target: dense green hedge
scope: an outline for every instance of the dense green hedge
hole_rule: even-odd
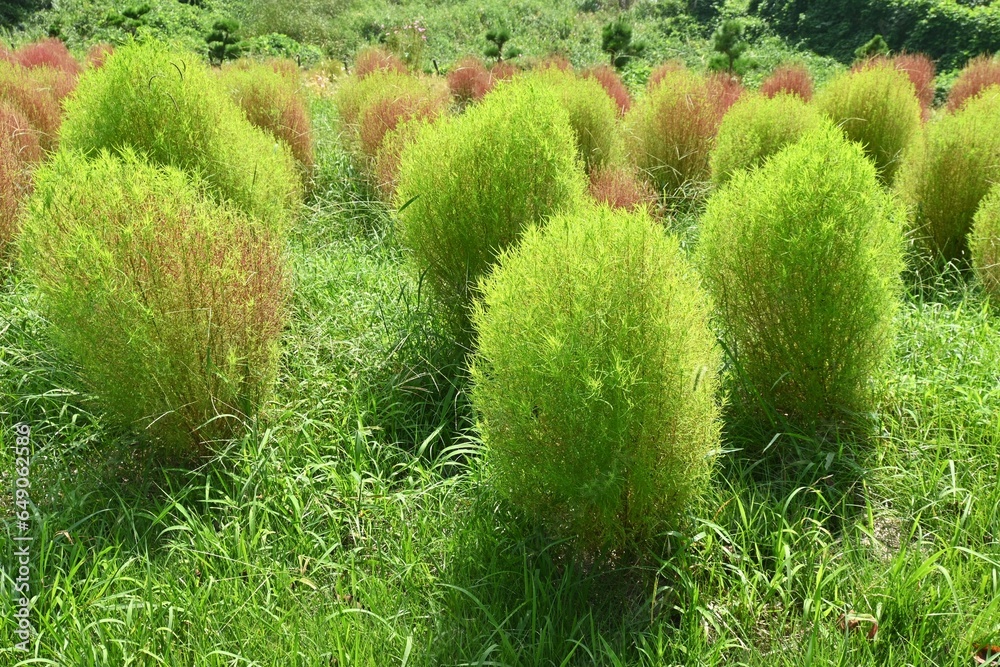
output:
[[[846,62],[854,59],[854,50],[876,34],[882,34],[893,51],[923,52],[937,60],[940,69],[946,70],[961,66],[967,59],[984,52],[1000,51],[1000,5],[972,7],[960,4],[953,0],[844,0],[834,3],[822,0],[751,0],[750,9],[769,21],[778,33],[792,39],[800,39],[810,48],[824,55],[830,55]]]

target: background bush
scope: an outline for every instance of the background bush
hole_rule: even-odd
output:
[[[709,304],[675,238],[665,235],[645,213],[623,213],[604,207],[555,217],[540,231],[531,227],[520,246],[504,254],[497,269],[483,284],[484,299],[473,315],[480,345],[472,368],[474,404],[480,416],[488,466],[499,493],[560,536],[579,536],[585,548],[618,548],[679,526],[679,519],[707,482],[712,453],[719,445],[718,409],[715,401],[716,375],[720,359],[715,339],[708,326]]]
[[[982,200],[974,217],[970,245],[973,266],[984,287],[993,300],[1000,302],[1000,187],[994,185]]]
[[[727,187],[716,192],[709,200],[701,225],[697,258],[708,288],[715,300],[724,339],[749,390],[743,397],[752,409],[755,393],[778,412],[801,424],[848,416],[873,409],[873,381],[891,352],[903,261],[902,211],[893,198],[878,185],[874,168],[857,144],[845,141],[838,129],[828,127],[812,133],[776,154],[760,170],[736,173]]]
[[[564,71],[552,66],[531,75],[538,78],[541,85],[553,91],[561,104],[567,111],[579,154],[584,164],[584,169],[588,173],[607,164],[615,152],[618,135],[616,104],[597,80],[577,77],[571,70]]]
[[[646,95],[635,103],[625,120],[629,155],[637,166],[645,171],[657,189],[670,195],[688,184],[707,181],[709,177],[709,157],[721,114],[703,78],[682,68],[663,69],[655,80],[651,78],[651,85]]]
[[[22,202],[31,189],[31,171],[36,163],[42,159],[42,153],[37,132],[31,128],[26,118],[9,104],[0,101],[0,263],[8,257],[11,240],[15,238],[18,228],[18,218]]]
[[[58,98],[44,80],[39,80],[39,70],[32,71],[15,64],[0,60],[0,101],[9,105],[21,113],[38,133],[39,142],[44,150],[52,150],[57,142],[62,116]]]
[[[921,125],[921,109],[914,87],[905,73],[898,71],[890,64],[874,61],[861,69],[838,76],[821,91],[816,100],[817,106],[842,129],[848,138],[861,144],[874,163],[881,179],[887,183],[892,183],[901,162],[903,152],[918,133]]]
[[[103,67],[83,74],[75,95],[68,102],[62,140],[66,148],[94,155],[104,148],[117,154],[129,146],[145,155],[150,161],[200,174],[216,194],[257,219],[275,227],[287,227],[301,195],[301,186],[290,149],[283,143],[251,125],[198,58],[172,50],[156,41],[145,44],[131,44],[116,50]]]
[[[797,64],[786,64],[780,66],[762,82],[759,91],[763,96],[772,97],[781,93],[787,93],[796,95],[808,103],[812,99],[813,91],[813,83],[811,74],[805,66]]]
[[[925,140],[914,143],[898,176],[898,187],[909,208],[911,224],[917,244],[926,255],[947,261],[965,257],[968,236],[976,210],[992,184],[1000,175],[1000,137],[996,132],[1000,118],[1000,89],[993,88],[970,100],[956,114],[945,114],[928,124]]]
[[[408,204],[399,214],[402,241],[412,252],[416,265],[427,272],[427,279],[462,327],[467,326],[467,308],[478,279],[490,269],[499,253],[518,240],[526,226],[579,203],[585,186],[567,113],[555,95],[536,81],[522,80],[504,84],[460,117],[445,119],[423,130],[413,144],[402,153],[396,207]]]
[[[145,430],[175,454],[185,454],[211,440],[234,436],[264,400],[276,371],[277,340],[282,328],[286,287],[280,239],[265,234],[234,208],[205,199],[183,171],[146,164],[129,148],[122,148],[120,161],[105,150],[90,160],[78,152],[63,151],[36,173],[36,192],[30,202],[21,239],[23,265],[39,289],[55,343],[78,366],[85,386],[94,393],[115,421]]]
[[[305,175],[311,174],[315,161],[312,134],[306,96],[301,86],[298,68],[291,61],[274,61],[262,63],[246,60],[242,60],[221,69],[221,77],[230,97],[242,110],[251,124],[269,133],[287,144]]]
[[[818,128],[826,121],[814,107],[806,103],[798,95],[782,93],[771,98],[760,96],[746,97],[734,105],[723,118],[711,156],[712,181],[717,185],[725,184],[737,170],[758,167],[769,157],[787,145],[796,141],[805,134]]]
[[[949,92],[946,106],[948,111],[955,112],[969,99],[978,95],[989,86],[1000,85],[1000,62],[995,57],[983,55],[973,59],[962,69]]]

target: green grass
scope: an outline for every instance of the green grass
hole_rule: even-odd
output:
[[[320,184],[288,247],[296,283],[277,397],[248,435],[196,470],[174,470],[149,460],[133,436],[112,430],[73,387],[73,368],[51,352],[28,285],[9,275],[0,291],[0,483],[9,490],[13,479],[12,425],[23,420],[33,425],[34,622],[41,632],[29,657],[13,653],[9,578],[0,578],[0,665],[712,665],[969,665],[975,644],[999,643],[1000,601],[1000,325],[967,277],[950,275],[911,293],[900,315],[901,334],[888,379],[890,394],[863,435],[826,434],[817,444],[789,431],[729,427],[711,492],[680,533],[663,536],[657,559],[596,564],[569,559],[567,547],[538,533],[486,487],[462,373],[419,279],[407,270],[386,210],[357,184],[327,103],[316,104]],[[850,611],[879,618],[876,639],[838,629],[838,617]],[[15,533],[8,492],[0,495],[4,534]],[[0,552],[2,571],[11,572],[11,548],[5,539]]]

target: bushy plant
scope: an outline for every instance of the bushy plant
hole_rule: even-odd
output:
[[[905,74],[886,64],[873,64],[860,70],[841,75],[828,84],[816,100],[817,107],[842,128],[848,138],[861,144],[870,158],[874,161],[880,177],[886,183],[892,183],[902,158],[903,152],[919,133],[921,124],[921,109],[912,84]]]
[[[622,69],[631,61],[642,56],[646,47],[642,42],[632,42],[632,26],[625,20],[619,19],[604,26],[602,30],[602,40],[601,49],[610,56],[610,64],[617,69]]]
[[[709,303],[675,238],[664,234],[645,213],[614,212],[604,207],[555,217],[542,229],[530,228],[519,247],[504,253],[496,271],[483,282],[484,299],[473,314],[480,344],[472,366],[473,398],[486,448],[487,469],[498,492],[559,537],[578,537],[584,550],[621,550],[681,526],[683,515],[706,485],[720,433],[715,391],[720,355],[708,323]]]
[[[480,100],[492,89],[494,82],[490,73],[479,58],[469,56],[459,60],[451,71],[447,75],[447,80],[450,92],[460,106],[464,106]]]
[[[666,72],[633,107],[625,119],[629,153],[636,165],[646,173],[656,188],[670,195],[691,183],[707,181],[709,174],[709,156],[721,115],[717,104],[703,78],[684,69],[675,69]]]
[[[31,170],[42,159],[42,150],[39,143],[38,134],[30,125],[27,119],[11,105],[0,101],[0,261],[5,260],[10,254],[9,250],[18,230],[18,219],[22,203],[31,190]]]
[[[89,157],[75,151],[61,151],[52,162],[36,172],[36,191],[29,203],[20,243],[23,266],[38,288],[56,346],[78,366],[84,386],[98,398],[112,420],[147,432],[172,454],[184,456],[214,440],[235,436],[265,399],[276,371],[277,340],[282,328],[286,285],[281,242],[232,207],[205,197],[187,174],[174,168],[149,165],[126,147],[115,157],[106,151]]]
[[[768,78],[763,81],[759,89],[760,93],[767,97],[773,97],[780,93],[790,93],[798,96],[807,102],[812,99],[813,91],[813,83],[811,74],[805,66],[797,64],[780,65]]]
[[[211,31],[206,34],[205,39],[208,49],[209,62],[219,65],[228,60],[234,60],[240,57],[243,51],[242,39],[239,33],[240,29],[239,23],[232,19],[221,19],[214,22]]]
[[[54,38],[48,38],[43,40],[27,44],[17,49],[15,56],[18,63],[27,68],[49,67],[75,76],[79,74],[82,68],[69,51],[63,42]]]
[[[722,120],[711,156],[712,181],[718,186],[724,185],[737,170],[757,168],[769,157],[788,145],[797,141],[804,135],[819,128],[826,121],[816,109],[794,94],[780,94],[771,98],[760,96],[749,96],[734,105]]]
[[[395,196],[398,183],[400,163],[402,155],[406,148],[415,140],[429,120],[418,117],[414,117],[401,122],[385,134],[375,155],[372,170],[373,180],[383,200],[387,202],[392,202]]]
[[[969,241],[973,266],[986,291],[994,301],[1000,303],[1000,186],[994,185],[982,200],[974,216],[972,230]]]
[[[554,94],[533,79],[521,79],[502,86],[457,118],[445,118],[424,129],[402,155],[396,197],[402,242],[412,253],[413,259],[462,331],[467,329],[468,307],[475,294],[477,281],[493,266],[499,253],[517,241],[528,224],[541,223],[549,216],[577,205],[583,195],[584,183],[568,115]]]
[[[727,71],[731,74],[743,74],[750,65],[750,61],[744,54],[750,45],[744,40],[745,26],[740,19],[730,18],[720,22],[712,36],[714,53],[709,62],[710,69]]]
[[[982,55],[970,60],[962,70],[958,78],[953,84],[948,96],[946,107],[949,112],[956,112],[964,105],[966,101],[977,96],[988,87],[1000,84],[1000,60],[990,56]]]
[[[875,393],[874,380],[891,352],[903,265],[903,209],[877,182],[876,171],[858,144],[846,140],[838,129],[827,125],[780,151],[758,170],[739,172],[709,199],[701,224],[697,260],[716,306],[725,342],[746,390],[742,396],[751,412],[760,402],[803,427],[872,410]]]
[[[504,28],[487,30],[485,37],[488,44],[483,52],[486,57],[493,59],[498,63],[518,57],[521,53],[521,50],[515,46],[508,46],[511,36],[510,30]]]
[[[612,67],[605,65],[600,65],[584,71],[583,76],[597,80],[615,103],[619,116],[623,116],[628,112],[632,105],[631,95],[620,77]]]
[[[273,63],[261,63],[243,60],[221,70],[221,76],[230,98],[240,107],[251,124],[267,132],[286,143],[305,174],[311,173],[314,164],[313,139],[305,94],[302,90],[297,68],[288,73],[279,72],[289,64],[295,69],[295,64],[287,61],[277,61]]]
[[[744,94],[746,90],[738,77],[724,72],[713,72],[707,77],[706,84],[710,98],[713,102],[718,116],[723,117],[728,111]]]
[[[127,147],[135,148],[155,164],[172,166],[201,174],[217,195],[232,202],[243,211],[276,228],[288,225],[302,192],[291,151],[283,142],[252,126],[213,75],[193,56],[171,50],[158,42],[123,46],[102,68],[89,70],[82,76],[75,95],[65,103],[67,112],[61,139],[66,148],[96,155],[103,148],[117,153]]]
[[[448,91],[439,80],[428,77],[420,77],[388,71],[371,74],[365,78],[353,77],[347,79],[337,89],[334,100],[339,115],[348,129],[356,133],[359,129],[363,112],[374,104],[381,102],[388,104],[395,100],[408,100],[410,106],[443,109],[448,106]]]
[[[353,74],[359,79],[363,79],[372,74],[379,72],[393,72],[399,74],[405,74],[407,70],[405,63],[395,55],[377,45],[361,49],[355,56]]]
[[[613,100],[605,93],[604,89],[597,81],[578,77],[572,73],[552,67],[530,74],[543,86],[553,91],[561,104],[568,112],[578,151],[587,173],[606,164],[614,152],[617,138],[617,111]]]
[[[613,208],[634,211],[641,207],[652,207],[656,201],[656,193],[646,181],[638,177],[634,170],[619,166],[608,166],[594,171],[590,174],[589,191],[591,196],[596,202],[607,205]]]
[[[936,68],[934,62],[926,54],[914,53],[902,53],[892,58],[892,63],[895,68],[907,74],[915,89],[917,97],[926,119],[933,104],[935,95],[935,88],[934,81],[936,74]]]
[[[966,102],[955,114],[945,114],[928,124],[925,139],[914,143],[907,155],[898,178],[898,188],[910,210],[910,222],[915,239],[923,253],[934,259],[948,261],[966,257],[967,239],[976,210],[992,184],[1000,178],[1000,137],[996,131],[1000,124],[1000,88],[993,88]]]
[[[51,87],[37,80],[31,71],[16,64],[0,61],[0,102],[7,103],[23,115],[38,133],[39,142],[44,150],[51,150],[57,143],[62,117],[59,101]]]
[[[103,66],[106,61],[114,52],[114,45],[107,43],[97,43],[90,47],[87,53],[86,60],[88,66],[95,68],[99,68]]]

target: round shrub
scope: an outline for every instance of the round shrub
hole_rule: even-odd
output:
[[[21,113],[38,133],[38,137],[43,150],[52,150],[56,145],[62,118],[59,101],[51,87],[36,79],[33,72],[16,64],[0,61],[0,102],[6,103]]]
[[[904,262],[903,210],[877,182],[875,169],[858,144],[845,140],[839,130],[828,126],[809,134],[770,158],[759,170],[737,172],[726,186],[710,197],[701,225],[697,257],[706,284],[714,298],[727,346],[744,381],[746,406],[753,411],[759,400],[804,426],[871,410],[875,396],[873,380],[891,351]]]
[[[496,271],[483,282],[484,299],[473,314],[480,344],[472,366],[472,400],[479,416],[488,469],[499,492],[558,535],[578,536],[585,549],[617,549],[678,527],[683,514],[707,483],[720,432],[715,392],[720,356],[708,323],[709,303],[675,238],[667,235],[644,213],[615,212],[604,207],[555,217],[541,230],[531,227],[520,246],[504,254]]]
[[[906,74],[913,85],[925,119],[927,118],[935,97],[935,88],[934,81],[936,73],[935,63],[927,55],[918,53],[902,53],[892,58],[892,64],[898,70]]]
[[[596,202],[607,205],[613,208],[633,211],[641,207],[650,207],[656,203],[656,193],[646,181],[639,178],[633,169],[621,167],[609,166],[590,173],[589,193]]]
[[[709,156],[721,115],[712,94],[703,78],[683,69],[664,70],[661,77],[633,107],[625,119],[628,151],[634,163],[646,173],[656,188],[670,195],[689,184],[707,181],[709,174]]]
[[[43,158],[37,131],[33,130],[25,117],[9,104],[0,102],[0,260],[5,260],[10,253],[11,243],[17,235],[19,214],[24,200],[31,190],[31,169]]]
[[[529,75],[539,80],[540,84],[555,92],[557,98],[568,113],[578,152],[584,164],[584,169],[588,173],[605,165],[611,157],[614,150],[617,131],[617,113],[614,102],[605,92],[603,87],[595,80],[580,78],[570,71],[560,69],[554,65]]]
[[[1000,186],[993,186],[981,202],[974,218],[970,242],[970,247],[973,266],[985,289],[994,301],[1000,302]]]
[[[839,76],[822,90],[816,102],[820,110],[839,125],[849,139],[859,142],[873,161],[883,182],[892,183],[901,161],[903,152],[917,135],[921,125],[921,109],[913,86],[907,76],[890,65],[874,63],[864,69]]]
[[[145,431],[175,455],[199,452],[210,441],[234,436],[266,397],[276,372],[277,340],[282,328],[286,287],[281,241],[233,207],[205,197],[184,171],[144,163],[131,149],[122,148],[119,159],[104,151],[89,158],[78,152],[60,151],[52,162],[36,171],[36,191],[28,205],[20,243],[24,268],[39,290],[55,344],[78,365],[84,386],[97,397],[113,421]]]
[[[813,83],[811,74],[805,66],[796,64],[780,65],[769,77],[762,82],[759,92],[766,97],[773,97],[782,93],[796,95],[806,102],[812,100],[813,90]]]
[[[301,185],[289,147],[269,134],[252,126],[203,64],[193,55],[176,52],[155,41],[140,45],[132,43],[117,50],[100,69],[89,69],[81,78],[75,95],[67,101],[61,139],[63,147],[93,155],[104,149],[117,153],[130,146],[156,164],[176,167],[202,176],[220,198],[228,200],[246,213],[277,228],[287,227],[301,196]]]
[[[358,79],[363,79],[374,73],[383,72],[393,72],[399,74],[405,74],[407,70],[405,63],[398,57],[383,48],[376,46],[371,46],[361,50],[356,54],[354,64],[354,74]]]
[[[503,85],[458,118],[446,118],[423,128],[413,143],[402,153],[396,198],[402,241],[446,307],[455,317],[460,330],[467,330],[468,307],[478,279],[491,268],[500,252],[517,241],[528,224],[540,223],[547,217],[576,205],[582,199],[585,186],[568,117],[555,95],[533,80],[524,79]]]
[[[725,184],[737,170],[759,167],[769,157],[787,145],[796,141],[805,134],[815,130],[827,121],[811,106],[795,95],[784,93],[771,98],[760,96],[746,97],[734,105],[724,117],[719,129],[711,156],[712,181],[718,186]]]
[[[454,68],[447,73],[447,80],[450,92],[460,106],[465,106],[480,100],[493,88],[494,82],[490,73],[481,60],[473,56],[469,56],[461,59],[456,63]]]
[[[306,97],[301,87],[298,70],[284,74],[276,70],[277,63],[273,64],[242,60],[235,64],[221,68],[221,77],[230,97],[243,111],[250,123],[286,143],[305,174],[311,173],[315,162],[312,135]]]
[[[23,45],[15,53],[15,58],[21,65],[27,68],[47,67],[62,71],[75,76],[79,74],[82,67],[71,54],[63,42],[55,38],[49,38]]]
[[[983,54],[969,61],[960,73],[949,92],[946,107],[949,112],[957,112],[970,99],[974,98],[991,86],[1000,84],[1000,60]]]
[[[631,109],[632,101],[628,89],[614,68],[603,64],[584,71],[583,75],[587,78],[591,78],[597,80],[615,103],[619,116],[623,116]]]
[[[742,98],[746,90],[738,77],[724,72],[712,72],[707,78],[706,83],[710,98],[714,103],[717,115],[722,118],[733,105]]]
[[[948,261],[966,257],[967,239],[976,210],[992,184],[1000,178],[1000,136],[995,129],[1000,126],[1000,88],[994,88],[969,101],[956,113],[943,115],[927,125],[925,141],[916,142],[908,153],[898,177],[897,186],[910,211],[910,219],[915,238],[922,251],[933,259]]]

